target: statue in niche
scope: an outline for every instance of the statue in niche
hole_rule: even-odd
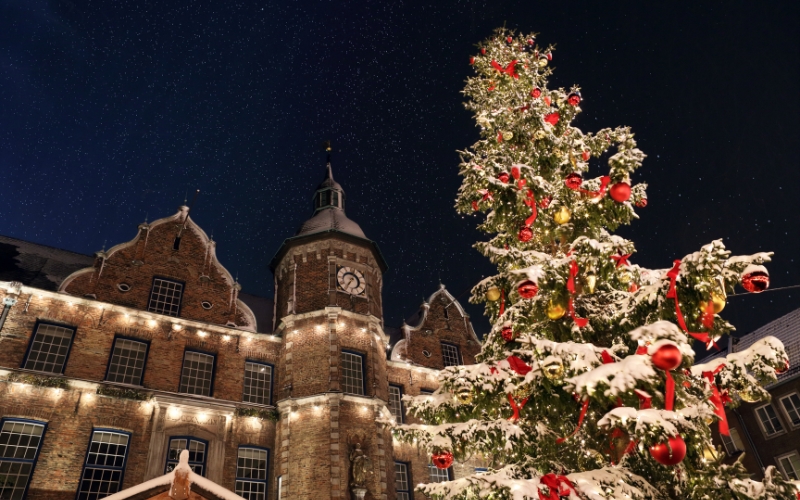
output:
[[[366,488],[367,474],[371,474],[371,460],[361,448],[361,443],[355,443],[352,448],[349,457],[351,462],[352,476],[351,487],[356,488]]]

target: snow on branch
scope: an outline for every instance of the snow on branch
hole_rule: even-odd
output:
[[[402,425],[396,428],[400,438],[406,441],[415,440],[429,452],[444,450],[452,450],[457,448],[453,443],[482,448],[500,448],[510,452],[519,442],[528,438],[529,431],[524,431],[516,424],[504,419],[485,421],[472,419],[466,422],[435,425],[413,424]],[[541,424],[535,428],[537,436],[547,432],[545,425]]]
[[[634,390],[640,382],[655,383],[658,379],[658,375],[652,365],[650,356],[640,355],[631,355],[616,363],[603,364],[592,370],[568,379],[568,388],[572,387],[575,393],[593,396],[598,391],[602,391],[604,396],[611,398],[624,395]]]

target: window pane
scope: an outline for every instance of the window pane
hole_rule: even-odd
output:
[[[237,478],[262,480],[266,480],[267,468],[267,451],[265,450],[250,448],[239,448],[237,464]]]
[[[247,500],[264,500],[266,497],[266,482],[257,482],[236,480],[235,487],[235,493],[243,498]]]
[[[204,442],[190,438],[172,438],[169,443],[169,447],[167,457],[167,463],[165,469],[166,473],[172,471],[178,463],[182,450],[189,450],[189,465],[192,471],[200,475],[204,475],[204,469],[206,454],[206,445]]]
[[[38,448],[44,433],[44,425],[35,423],[7,420],[2,422],[2,428],[0,428],[0,499],[9,499],[13,500],[22,499],[30,478],[32,469],[38,454]]]
[[[401,391],[400,387],[391,385],[389,387],[389,408],[397,423],[403,423],[403,416],[401,396]]]
[[[252,403],[263,404],[270,404],[271,400],[272,367],[268,365],[246,362],[245,367],[244,390],[243,401]]]
[[[409,486],[407,464],[395,462],[395,488],[398,493],[402,492],[406,492],[410,489]]]
[[[430,482],[433,483],[444,482],[449,481],[449,469],[442,470],[431,464],[428,465]]]
[[[116,339],[109,366],[107,380],[114,382],[136,385],[141,385],[142,372],[147,353],[147,344],[143,342],[139,342],[126,339]]]
[[[211,396],[211,383],[213,371],[214,356],[195,352],[187,351],[185,354],[180,387],[179,392],[207,396]]]
[[[449,366],[456,366],[460,365],[460,359],[458,349],[458,347],[450,344],[441,343],[444,366],[446,367]]]
[[[364,395],[362,363],[362,356],[352,353],[342,352],[342,392],[359,395]]]
[[[792,425],[800,425],[800,396],[796,393],[789,396],[783,398],[781,401],[786,412]]]
[[[48,324],[39,324],[32,340],[30,351],[26,360],[25,367],[27,369],[52,373],[62,373],[73,335],[74,329]]]
[[[179,313],[183,284],[158,278],[155,277],[148,306],[148,311],[177,317]]]
[[[784,473],[785,473],[788,480],[796,480],[800,479],[800,457],[795,453],[785,457],[780,457],[779,462],[780,466]]]

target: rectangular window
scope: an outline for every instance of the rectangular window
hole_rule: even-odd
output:
[[[177,317],[179,314],[183,288],[183,284],[178,282],[158,278],[154,278],[148,307],[148,311],[171,316]]]
[[[94,430],[91,438],[80,485],[78,491],[78,500],[94,500],[103,498],[120,491],[125,466],[130,434],[108,430]]]
[[[268,459],[268,450],[258,448],[240,447],[238,451],[237,467],[235,487],[235,493],[247,500],[265,500],[267,495]]]
[[[31,475],[35,466],[45,430],[45,425],[40,423],[16,420],[1,420],[0,425],[0,499],[6,499],[15,500],[24,498]]]
[[[116,338],[113,347],[106,378],[107,381],[135,385],[141,385],[143,372],[148,350],[148,343],[122,338]]]
[[[451,477],[451,467],[445,470],[437,468],[434,464],[428,464],[429,473],[429,477],[430,483],[437,483],[449,481]]]
[[[71,345],[75,329],[46,323],[39,323],[33,336],[24,367],[26,369],[58,374],[63,373],[64,367]]]
[[[396,496],[397,500],[412,500],[413,498],[411,494],[411,483],[407,464],[402,462],[394,462]]]
[[[721,439],[725,449],[728,456],[732,456],[745,450],[740,437],[736,428],[730,427],[729,431],[731,436],[727,436],[720,434]]]
[[[775,410],[771,404],[769,404],[756,409],[756,412],[766,435],[769,436],[777,434],[783,431],[782,425],[776,414]]]
[[[450,366],[456,366],[460,365],[460,357],[458,347],[454,345],[446,343],[441,343],[442,354],[443,358],[443,362],[445,367]]]
[[[176,467],[179,461],[182,450],[189,450],[189,457],[188,464],[194,473],[204,476],[205,471],[206,453],[207,444],[205,441],[191,437],[172,437],[170,439],[165,472],[170,472]]]
[[[397,423],[402,424],[403,420],[402,389],[400,386],[393,385],[389,385],[389,397],[388,406]]]
[[[796,393],[784,397],[780,400],[788,416],[792,426],[800,426],[800,396]]]
[[[787,480],[800,480],[800,458],[796,452],[780,457],[776,459]]]
[[[179,392],[183,393],[207,396],[211,396],[213,372],[215,357],[212,355],[191,351],[186,351],[185,353]]]
[[[272,372],[272,366],[268,364],[246,361],[245,366],[243,401],[246,402],[267,405],[271,404]]]
[[[343,392],[358,395],[364,395],[363,372],[363,356],[350,352],[342,351],[341,387]]]

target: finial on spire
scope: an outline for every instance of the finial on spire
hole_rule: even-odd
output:
[[[330,166],[331,160],[331,153],[332,149],[331,142],[330,140],[327,140],[323,142],[323,149],[326,151],[327,155],[327,162],[328,166]]]

